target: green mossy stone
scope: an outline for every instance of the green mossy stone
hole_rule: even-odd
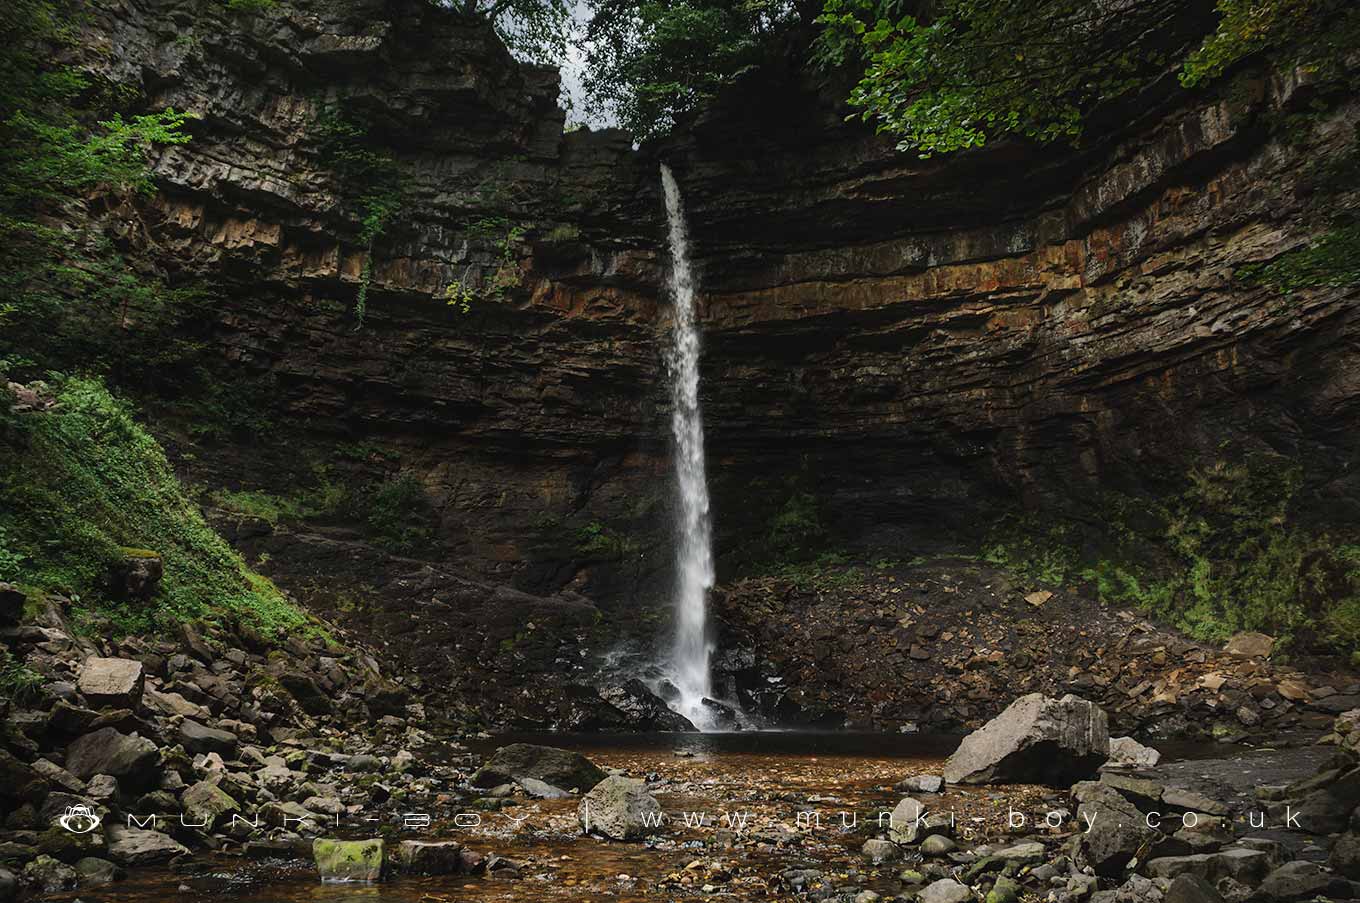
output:
[[[349,841],[317,838],[313,843],[313,853],[322,882],[375,882],[381,880],[384,861],[384,841],[380,839]]]

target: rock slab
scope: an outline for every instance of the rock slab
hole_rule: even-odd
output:
[[[968,735],[945,763],[944,778],[949,783],[985,784],[990,783],[1035,783],[1066,787],[1077,781],[1092,777],[1109,756],[1108,717],[1099,706],[1071,694],[1057,700],[1035,693],[1021,697],[980,729]]]

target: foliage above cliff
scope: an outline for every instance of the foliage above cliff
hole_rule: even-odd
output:
[[[747,72],[778,54],[798,55],[803,63],[839,79],[849,73],[856,81],[848,99],[860,117],[898,139],[900,148],[927,155],[977,146],[1009,133],[1040,141],[1080,140],[1087,117],[1098,106],[1123,98],[1174,74],[1189,88],[1210,80],[1250,55],[1270,51],[1308,67],[1334,70],[1360,34],[1360,13],[1346,0],[1218,0],[1213,16],[1203,6],[1173,0],[1140,0],[1105,6],[1078,0],[945,0],[924,6],[913,0],[755,0],[734,4],[702,0],[593,0],[593,16],[585,33],[586,87],[594,110],[608,110],[639,137],[660,134]]]

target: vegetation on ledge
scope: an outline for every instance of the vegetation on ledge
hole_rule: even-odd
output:
[[[269,635],[307,626],[309,620],[267,579],[247,569],[239,555],[205,523],[196,505],[187,497],[158,444],[98,381],[65,377],[53,387],[53,405],[45,411],[12,414],[6,397],[0,426],[0,578],[37,592],[60,592],[72,598],[75,613],[90,625],[106,622],[120,633],[145,633],[164,629],[185,620],[233,617]],[[145,549],[162,558],[164,575],[148,598],[131,598],[119,590],[113,577],[132,556],[146,557]]]

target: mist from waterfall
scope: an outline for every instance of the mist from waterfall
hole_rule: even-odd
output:
[[[669,231],[671,266],[669,283],[673,312],[671,339],[665,358],[671,387],[672,425],[677,496],[675,532],[676,536],[675,633],[673,643],[670,679],[680,693],[669,705],[703,731],[714,728],[713,714],[702,702],[711,695],[710,657],[712,653],[707,622],[707,595],[715,580],[711,532],[710,505],[706,475],[703,424],[699,398],[700,337],[695,312],[695,280],[691,269],[686,221],[679,188],[669,167],[660,165]]]

